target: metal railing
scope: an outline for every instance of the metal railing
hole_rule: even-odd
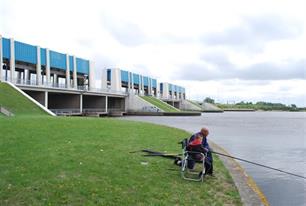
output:
[[[106,113],[106,109],[94,108],[84,108],[83,111],[83,113]]]
[[[80,109],[50,109],[51,111],[57,115],[75,115],[82,114]]]
[[[83,92],[89,92],[104,93],[108,93],[120,95],[127,95],[127,92],[123,91],[117,91],[109,89],[94,88],[90,88],[86,85],[79,86],[75,87],[72,85],[68,87],[66,84],[59,83],[47,82],[40,83],[38,84],[36,80],[15,79],[14,79],[11,82],[10,80],[11,83],[22,86],[42,87],[47,88],[54,88],[70,90],[78,91]]]

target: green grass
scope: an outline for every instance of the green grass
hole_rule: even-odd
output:
[[[178,141],[190,135],[182,130],[152,124],[112,119],[84,118],[69,118],[34,116],[36,117],[21,116],[10,118],[0,118],[0,205],[241,205],[239,194],[228,172],[217,157],[215,157],[215,177],[208,177],[204,183],[184,181],[180,176],[178,167],[172,164],[171,160],[155,157],[144,157],[139,153],[128,153],[132,151],[148,148],[160,151],[180,152]],[[149,162],[142,166],[141,162]]]
[[[150,96],[141,96],[141,98],[157,107],[162,110],[166,112],[180,112],[180,110],[171,106],[168,104],[154,97]]]
[[[201,105],[196,102],[195,102],[191,100],[186,100],[197,107],[201,110],[202,110]]]
[[[37,115],[46,115],[46,113],[40,108],[21,94],[10,86],[10,85],[4,83],[0,83],[0,105],[2,106],[17,116],[23,116],[32,115],[30,116]]]

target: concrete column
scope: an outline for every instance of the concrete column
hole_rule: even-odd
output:
[[[36,83],[37,85],[41,85],[42,81],[41,70],[41,61],[40,48],[41,47],[37,46],[37,57],[36,72]]]
[[[128,89],[127,87],[127,92],[130,93],[131,85],[130,71],[129,73],[128,71],[128,87],[127,85]]]
[[[2,45],[2,37],[0,34],[0,83],[3,79],[2,75],[3,77],[3,54],[2,50],[3,52]]]
[[[163,90],[162,97],[166,99],[170,98],[169,97],[169,84],[167,83],[163,83]]]
[[[160,85],[158,81],[156,79],[156,92],[155,96],[158,98],[160,98]]]
[[[50,85],[51,82],[50,79],[51,74],[50,69],[50,54],[49,49],[46,49],[46,85]]]
[[[84,112],[83,111],[83,96],[81,93],[80,98],[80,113]]]
[[[148,88],[149,92],[149,95],[152,95],[152,89],[153,91],[152,86],[152,80],[153,79],[149,78],[149,90]]]
[[[26,80],[26,84],[30,84],[31,82],[31,74],[30,70],[25,70],[26,74],[25,72]]]
[[[70,88],[70,67],[69,60],[69,56],[70,55],[66,54],[66,88],[70,89],[68,88]]]
[[[10,81],[13,82],[14,82],[15,76],[15,53],[14,40],[12,37],[10,40]]]
[[[18,71],[17,74],[17,81],[20,82],[21,82],[22,77],[21,76],[21,72]]]
[[[44,105],[47,109],[48,107],[48,91],[45,91],[45,105]]]
[[[26,81],[26,71],[28,70],[24,69],[22,78],[24,83],[25,81],[26,83],[25,79]]]
[[[58,83],[58,79],[57,74],[53,74],[53,85],[57,85]]]
[[[143,96],[145,92],[144,91],[144,78],[141,74],[141,84],[142,82],[141,87],[141,93]]]
[[[120,75],[121,73],[119,68],[114,68],[116,69],[112,69],[111,72],[111,89],[114,91],[121,91],[121,75]]]
[[[95,84],[94,69],[94,63],[91,61],[89,61],[89,90],[95,88]]]
[[[108,96],[106,96],[105,99],[105,112],[108,112]]]
[[[103,69],[102,73],[101,82],[101,87],[103,90],[107,90],[107,69]]]
[[[131,90],[134,95],[134,82],[133,73],[131,73]]]
[[[73,66],[74,64],[73,71],[73,86],[76,90],[77,88],[78,85],[77,84],[77,73],[76,62],[76,58],[77,57],[73,56]]]

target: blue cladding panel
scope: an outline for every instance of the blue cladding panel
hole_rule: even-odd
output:
[[[156,79],[152,79],[152,87],[155,88],[157,87],[157,80]]]
[[[129,73],[126,71],[121,70],[121,80],[122,82],[126,82],[127,83],[129,78],[128,77]]]
[[[3,58],[5,58],[9,59],[10,57],[10,40],[6,38],[2,38],[2,48],[3,46],[2,50],[3,54]]]
[[[148,77],[143,77],[144,82],[144,86],[148,86],[148,80],[149,82]]]
[[[46,64],[46,49],[42,48],[40,50],[41,61],[41,65],[45,66]]]
[[[139,80],[139,75],[137,74],[133,74],[133,80],[134,84],[138,84],[138,86],[140,81]]]
[[[80,73],[85,74],[89,74],[89,62],[90,61],[86,60],[80,58],[76,58],[77,72]]]
[[[66,55],[64,54],[53,51],[50,51],[50,66],[54,68],[63,69],[61,70],[66,70]]]
[[[15,42],[15,60],[24,62],[33,64],[37,64],[37,47],[27,44],[16,41]]]
[[[107,69],[107,81],[111,81],[111,69]]]
[[[74,65],[73,56],[69,56],[69,63],[70,71],[73,71],[74,67]]]
[[[174,92],[177,92],[177,88],[178,90],[177,85],[172,86],[174,87]]]
[[[160,91],[163,91],[163,83],[160,83]]]

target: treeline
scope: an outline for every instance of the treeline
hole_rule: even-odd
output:
[[[295,104],[287,105],[280,103],[273,103],[260,101],[253,104],[252,102],[247,102],[241,101],[241,102],[234,104],[224,104],[216,103],[217,106],[223,109],[235,108],[242,109],[251,109],[267,111],[277,110],[280,111],[305,111],[305,108],[298,108]]]
[[[214,104],[220,108],[223,109],[250,109],[268,111],[276,110],[281,111],[306,111],[306,108],[300,108],[295,105],[296,104],[287,105],[280,103],[274,103],[261,101],[254,103],[250,102],[246,102],[242,101],[238,103],[230,104],[226,104],[216,103],[215,100],[209,97],[207,97],[202,101],[209,103]]]

